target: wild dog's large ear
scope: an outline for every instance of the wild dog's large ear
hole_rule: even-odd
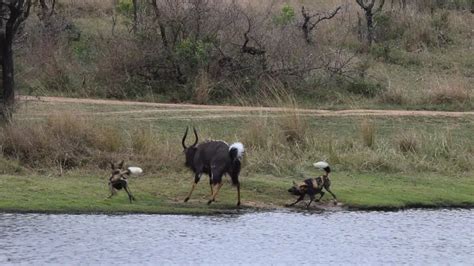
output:
[[[123,169],[124,161],[122,160],[118,165],[118,169]]]
[[[293,186],[295,186],[296,188],[297,184],[295,181],[293,181],[291,182],[293,182]]]
[[[112,170],[115,170],[115,166],[114,163],[110,162],[109,163],[110,165]]]

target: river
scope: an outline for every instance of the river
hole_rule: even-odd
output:
[[[399,264],[472,264],[474,260],[474,210],[458,209],[442,209],[438,210],[411,210],[395,212],[287,212],[283,211],[246,213],[238,215],[198,216],[176,215],[70,215],[48,214],[20,214],[0,213],[0,264],[65,264],[69,265],[86,264],[282,264]]]

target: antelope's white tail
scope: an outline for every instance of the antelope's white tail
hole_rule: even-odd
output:
[[[233,149],[237,150],[237,158],[241,159],[243,157],[245,149],[244,151],[244,145],[240,142],[235,142],[237,143],[233,143],[229,148],[229,151],[232,151]]]
[[[142,168],[138,167],[129,167],[127,168],[130,174],[142,174],[143,172]]]

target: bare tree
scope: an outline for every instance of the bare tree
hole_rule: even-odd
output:
[[[132,0],[133,10],[133,21],[132,30],[135,34],[136,33],[138,25],[138,5],[137,0]]]
[[[367,24],[367,40],[368,46],[371,46],[374,40],[374,28],[373,17],[374,15],[382,10],[385,0],[380,0],[379,3],[378,7],[374,10],[375,2],[375,0],[356,0],[357,4],[364,10]]]
[[[39,11],[38,17],[43,20],[44,19],[46,19],[50,17],[54,14],[56,5],[56,0],[39,0],[35,3],[38,4],[40,8],[40,13]]]
[[[399,9],[403,9],[404,11],[406,9],[407,1],[408,0],[391,0],[391,9],[393,10],[395,6],[395,2],[397,2],[398,3]]]
[[[334,10],[331,12],[318,13],[312,14],[312,15],[307,12],[304,6],[302,6],[302,8],[301,12],[304,20],[302,25],[301,28],[304,34],[305,39],[308,44],[312,42],[310,34],[313,29],[322,21],[331,19],[341,10],[341,6],[339,6]],[[316,19],[313,22],[312,19]]]
[[[248,24],[248,28],[247,29],[244,33],[244,42],[241,48],[241,53],[246,53],[252,55],[264,55],[265,51],[261,44],[255,39],[253,39],[254,41],[260,48],[249,46],[250,39],[249,35],[251,31],[252,26],[252,22],[249,16],[245,13],[243,13],[246,18]]]
[[[0,0],[0,51],[2,70],[2,79],[3,91],[2,96],[3,116],[8,119],[11,115],[11,108],[14,104],[15,96],[14,69],[13,52],[12,47],[14,38],[19,28],[28,16],[31,8],[31,0]]]

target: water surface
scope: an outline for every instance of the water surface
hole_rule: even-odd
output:
[[[163,215],[59,215],[37,214],[0,214],[0,264],[12,263],[33,264],[238,264],[320,264],[324,263],[347,264],[472,264],[474,260],[474,210],[411,210],[396,212],[340,212],[306,213],[284,212],[250,213],[239,215],[207,216]]]

